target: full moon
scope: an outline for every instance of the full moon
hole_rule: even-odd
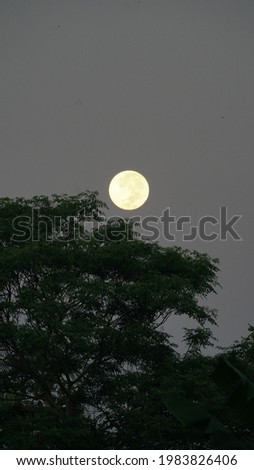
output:
[[[136,209],[140,207],[144,204],[148,197],[149,193],[149,186],[147,181],[145,177],[139,173],[135,171],[129,170],[125,170],[115,175],[111,181],[109,187],[109,194],[112,201],[116,206],[122,209],[127,210],[132,210]]]

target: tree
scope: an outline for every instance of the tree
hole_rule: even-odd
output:
[[[199,357],[201,348],[206,346],[211,339],[210,325],[216,324],[216,312],[200,303],[200,298],[205,297],[216,288],[217,261],[206,255],[174,247],[166,248],[139,240],[130,221],[105,221],[102,216],[106,206],[97,197],[97,193],[86,192],[75,196],[35,197],[29,200],[21,198],[13,200],[5,198],[0,201],[1,238],[0,253],[0,288],[2,379],[3,448],[85,448],[114,448],[118,445],[124,448],[160,448],[176,444],[176,436],[183,433],[177,421],[167,410],[160,394],[166,375],[171,374],[170,387],[176,389],[181,380],[179,357],[169,336],[162,329],[163,323],[172,315],[186,315],[196,321],[197,329],[185,330],[189,352]],[[87,220],[96,224],[92,231],[86,228]],[[19,429],[19,437],[15,438],[15,429]],[[134,445],[133,430],[136,434]]]
[[[216,359],[216,366],[214,371],[212,377],[221,390],[224,398],[223,402],[224,418],[225,420],[225,414],[230,427],[239,438],[244,439],[247,445],[254,447],[254,355],[253,326],[249,325],[249,329],[250,333],[247,338],[242,338],[234,343],[229,348],[220,348],[222,352]]]

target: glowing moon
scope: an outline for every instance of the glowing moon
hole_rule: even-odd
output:
[[[122,209],[127,210],[131,210],[136,209],[140,207],[144,204],[148,197],[149,193],[149,186],[147,181],[144,176],[139,173],[135,171],[130,170],[126,170],[121,172],[114,176],[110,183],[109,188],[109,194],[112,201],[116,206]]]

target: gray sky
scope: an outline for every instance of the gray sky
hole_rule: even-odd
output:
[[[10,0],[0,0],[1,87],[0,96],[0,156],[0,196],[31,196],[37,194],[65,193],[72,194],[88,189],[99,191],[100,197],[110,206],[109,215],[132,216],[160,215],[168,205],[175,216],[190,215],[194,221],[207,214],[218,217],[220,206],[228,206],[229,215],[240,214],[244,215],[236,227],[244,241],[184,242],[180,238],[176,243],[186,248],[202,251],[220,259],[222,288],[216,296],[210,296],[209,305],[219,309],[219,328],[214,331],[221,345],[227,345],[247,332],[248,322],[253,324],[252,286],[253,282],[253,183],[254,105],[253,101],[254,65],[253,57],[254,31],[254,0]],[[150,198],[140,210],[127,213],[114,207],[108,197],[108,184],[117,171],[133,169],[144,174],[150,183]],[[167,330],[179,334],[182,322],[169,320]]]

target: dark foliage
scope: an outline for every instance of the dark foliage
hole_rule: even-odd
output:
[[[97,193],[86,192],[72,197],[55,195],[51,198],[42,196],[31,199],[0,199],[1,240],[0,245],[0,289],[2,380],[1,402],[2,430],[1,447],[9,449],[73,449],[126,448],[155,449],[208,448],[212,445],[209,436],[200,433],[199,425],[194,425],[191,433],[179,423],[176,414],[165,402],[166,393],[181,393],[189,400],[205,407],[208,413],[213,413],[225,423],[228,419],[223,410],[224,403],[223,393],[210,378],[217,361],[202,356],[201,352],[212,340],[210,326],[216,324],[216,313],[210,308],[200,305],[200,298],[214,291],[216,285],[217,261],[206,255],[174,247],[166,248],[139,240],[132,225],[127,221],[103,222],[104,205],[97,197]],[[162,331],[162,324],[172,315],[186,315],[196,322],[196,328],[184,330],[189,352],[182,358],[178,355],[169,335]],[[96,224],[93,230],[85,228],[88,219]],[[13,234],[18,225],[20,230],[18,237]],[[233,420],[229,417],[229,427]]]

